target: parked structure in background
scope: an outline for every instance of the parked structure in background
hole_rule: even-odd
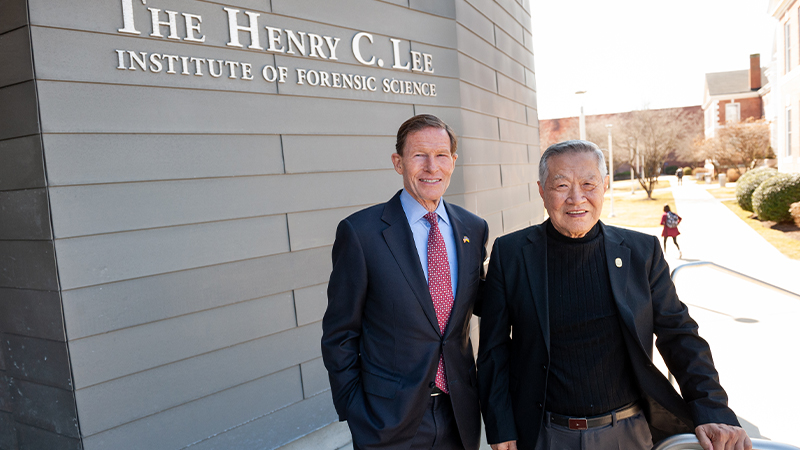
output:
[[[775,31],[775,45],[774,62],[768,74],[774,97],[775,123],[773,141],[778,163],[778,170],[784,172],[800,172],[800,137],[798,133],[800,109],[800,3],[793,0],[770,0],[768,13],[777,20]]]

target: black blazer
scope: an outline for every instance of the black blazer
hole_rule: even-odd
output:
[[[693,432],[696,425],[707,423],[723,423],[738,425],[737,417],[727,406],[727,396],[720,384],[707,342],[699,336],[697,323],[689,316],[686,306],[679,301],[657,237],[601,224],[613,296],[623,325],[623,332],[635,375],[643,394],[645,410],[655,442],[672,434]],[[546,260],[546,224],[539,224],[497,239],[492,250],[483,301],[478,362],[479,389],[488,442],[495,443],[516,440],[521,450],[534,448],[545,409],[550,344]],[[680,385],[682,397],[652,363],[653,334],[659,351]]]
[[[407,449],[429,402],[440,355],[443,351],[451,399],[461,439],[466,449],[475,450],[479,447],[480,416],[473,351],[469,336],[469,321],[472,316],[486,255],[485,245],[488,239],[488,225],[484,220],[460,207],[444,203],[453,228],[458,260],[458,282],[450,320],[443,336],[439,332],[438,322],[410,227],[397,193],[389,202],[362,210],[339,222],[332,253],[333,267],[328,288],[328,307],[323,319],[322,356],[329,375],[334,403],[340,420],[348,420],[355,445],[362,449]]]

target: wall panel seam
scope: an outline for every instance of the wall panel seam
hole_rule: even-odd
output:
[[[315,326],[319,326],[321,319],[304,325],[286,328],[269,334],[246,340],[222,347],[203,352],[154,366],[139,370],[91,384],[86,385],[75,389],[76,392],[87,389],[131,376],[169,366],[173,364],[208,355],[214,353],[224,351],[242,345],[256,341],[269,338],[294,329]],[[260,379],[266,376],[274,374],[291,367],[298,366],[294,364],[289,366],[278,369],[270,373],[255,379]]]
[[[302,398],[299,400],[259,416],[253,418],[242,423],[231,427],[206,438],[194,442],[182,448],[181,450],[188,449],[195,445],[216,437],[223,435],[223,434],[254,422],[277,412],[281,411],[305,401],[315,398],[322,394],[328,393],[329,389],[313,395],[307,398]]]
[[[292,367],[298,367],[299,371],[299,364],[287,367],[241,383],[218,390],[196,398],[191,399],[182,403],[174,405],[159,411],[145,415],[129,421],[105,429],[88,435],[81,435],[86,438],[93,436],[131,424],[186,405],[228,391],[265,378],[276,374]],[[256,417],[236,426],[217,433],[214,436],[218,435],[231,430],[237,427],[261,418],[307,399],[302,398],[296,402],[285,405],[260,416]],[[208,439],[205,438],[181,448],[186,448]],[[328,389],[308,398],[328,392]]]
[[[510,97],[499,93],[494,91],[489,90],[479,85],[477,85],[468,81],[462,80],[461,79],[461,83],[474,87],[483,91],[489,94],[495,95],[499,97],[513,102],[521,106],[530,107],[529,105],[523,102],[519,101],[514,97]],[[527,89],[534,93],[536,92],[534,91],[524,85],[520,84],[513,80],[511,81],[526,89]],[[528,119],[526,115],[526,124]],[[499,86],[497,88],[499,91]]]
[[[93,183],[66,184],[48,185],[59,189],[77,187],[110,186],[115,186],[129,184],[194,181],[217,180],[236,179],[266,177],[277,177],[304,176],[310,174],[328,174],[357,173],[366,172],[389,171],[394,169],[388,168],[382,169],[355,169],[326,171],[304,172],[278,173],[253,174],[229,176],[211,176],[197,177],[175,178],[151,179],[116,181],[108,181]]]
[[[244,303],[250,302],[290,293],[293,295],[293,290],[316,286],[303,286],[288,290],[269,294],[269,295],[246,299],[212,307],[161,318],[145,322],[130,325],[94,334],[69,339],[70,343],[109,334],[142,326],[166,321],[221,309],[226,307],[240,305]],[[287,328],[268,335],[260,336],[240,343],[261,339],[282,332],[292,328]],[[307,323],[301,326],[306,326],[320,321],[316,321]],[[238,343],[222,348],[227,348],[240,344]],[[204,354],[219,350],[219,349],[203,353]],[[296,324],[294,328],[301,327]]]
[[[58,256],[55,244],[55,238],[50,189],[48,178],[47,165],[44,140],[42,134],[43,125],[40,104],[39,83],[36,70],[35,58],[36,48],[33,41],[33,26],[31,25],[30,2],[26,2],[26,9],[28,26],[28,39],[30,43],[30,61],[33,77],[34,94],[37,124],[41,155],[42,170],[49,219],[50,233],[52,240],[52,255],[55,273],[56,289],[58,296],[60,312],[61,326],[64,334],[65,342],[66,359],[68,367],[71,388],[69,392],[72,403],[71,416],[74,420],[74,425],[82,447],[80,420],[77,408],[77,401],[75,394],[74,374],[72,357],[67,336],[67,325],[64,311],[59,266]]]
[[[297,252],[302,251],[309,251],[328,247],[332,247],[332,245],[324,245],[312,248],[304,249],[293,252],[291,251],[247,258],[232,261],[228,261],[183,269],[176,270],[155,274],[140,276],[127,279],[81,286],[72,287],[67,289],[59,289],[63,292],[75,291],[75,290],[93,287],[110,285],[111,284],[160,276],[207,268],[256,260],[264,258],[270,258]]]
[[[0,37],[1,37],[9,33],[19,30],[25,27],[30,25],[27,24],[23,24],[25,25],[20,25],[19,27],[12,29],[6,31],[2,33],[0,33]]]
[[[505,31],[505,28],[499,25],[480,10],[467,1],[466,0],[466,4],[470,6],[476,12],[482,16],[493,25],[493,34],[496,43],[496,28],[500,27],[499,28]],[[509,14],[515,22],[519,24],[524,30],[528,31],[521,22],[517,21],[513,16],[514,15]],[[510,33],[506,32],[513,40],[523,45],[524,47],[524,42],[518,41],[513,35],[512,37]],[[456,22],[460,25],[466,29],[470,29],[466,25],[458,21],[458,18],[456,18]],[[496,44],[485,40],[481,36],[476,34],[480,38],[486,42],[492,45],[496,45]],[[504,8],[498,4],[503,10],[507,12]],[[529,18],[530,21],[530,15]]]
[[[492,46],[494,50],[506,56],[513,61],[521,65],[529,70],[533,71],[532,68],[528,67],[525,63],[521,62],[511,55],[506,52],[502,49],[497,46],[497,44],[489,42],[484,39],[479,35],[475,33],[469,28],[464,25],[459,23],[462,29],[470,33],[482,41]],[[523,48],[528,54],[533,55],[533,52],[529,51],[525,46],[521,44]],[[462,48],[458,48],[459,53],[463,54],[468,55]],[[496,37],[496,31],[497,25],[493,24],[494,26],[493,30]]]
[[[6,85],[0,86],[0,92],[1,92],[5,89],[10,88],[21,85],[27,83],[35,82],[35,78],[33,79],[29,79],[13,83]],[[31,134],[23,136],[15,136],[11,138],[8,138],[0,139],[0,141],[2,141],[10,139],[16,139],[27,136],[32,136],[41,133],[37,133],[35,134]]]
[[[358,98],[336,97],[328,97],[316,95],[286,94],[265,92],[209,89],[190,87],[167,86],[153,85],[142,85],[122,83],[116,83],[93,81],[46,79],[41,78],[36,80],[53,83],[97,85],[115,87],[123,86],[124,87],[185,91],[252,95],[273,96],[281,96],[284,98],[293,98],[316,99],[336,101],[342,101],[373,104],[382,104],[394,106],[410,106],[415,103],[409,102],[400,102],[388,100],[367,100]],[[447,76],[439,76],[440,79],[452,80],[454,82],[460,81],[460,78]],[[275,135],[268,133],[245,133],[243,134],[268,135]],[[64,132],[48,132],[42,134],[69,134]],[[127,132],[114,132],[109,134],[136,134]],[[79,134],[95,134],[95,132],[84,132]],[[426,105],[423,106],[434,106],[438,107],[443,105]],[[330,135],[330,132],[320,133],[326,135]],[[322,89],[337,89],[335,88],[319,88]],[[186,133],[175,133],[178,134],[188,134]],[[164,134],[162,133],[152,133],[155,134]],[[208,133],[211,134],[220,134],[218,133]],[[450,107],[458,107],[454,105]]]
[[[42,135],[42,133],[33,133],[35,134],[30,134],[26,135],[16,136],[8,138],[4,138],[0,139],[0,143],[13,140],[20,139],[28,138],[29,137]],[[1,91],[3,89],[1,88],[0,88]]]

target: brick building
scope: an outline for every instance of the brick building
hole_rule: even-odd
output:
[[[704,115],[704,124],[705,134],[707,138],[715,137],[719,128],[724,127],[727,122],[737,122],[750,118],[760,119],[764,117],[764,104],[762,97],[766,91],[761,88],[768,85],[765,68],[760,67],[760,55],[756,54],[750,56],[750,69],[725,72],[707,73],[705,79],[704,97],[702,107]]]
[[[579,117],[567,117],[566,118],[540,119],[539,123],[540,143],[540,148],[542,152],[551,145],[566,140],[579,138]],[[594,142],[602,148],[607,148],[604,131],[606,124],[619,124],[623,122],[630,116],[632,112],[590,115],[586,116],[587,139]],[[688,117],[691,123],[695,124],[698,134],[702,128],[703,111],[700,105],[671,108],[665,108],[665,110],[678,110],[683,116]],[[666,162],[667,166],[676,165],[689,165],[691,162],[679,161],[673,151]],[[627,165],[620,165],[615,172],[629,170]]]

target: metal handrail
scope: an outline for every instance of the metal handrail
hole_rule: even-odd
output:
[[[703,450],[694,434],[681,434],[670,437],[662,441],[652,450]],[[798,447],[788,444],[762,439],[751,438],[754,450],[800,450]]]
[[[671,276],[673,282],[679,270],[690,267],[709,266],[763,286],[792,296],[800,298],[800,294],[793,292],[731,269],[709,261],[700,261],[680,265],[672,271]],[[679,434],[666,439],[660,442],[653,450],[703,450],[695,435],[691,434]],[[800,448],[789,444],[773,441],[763,439],[751,438],[754,450],[800,450]],[[670,382],[674,380],[669,372]]]
[[[799,298],[800,298],[800,294],[769,283],[718,264],[708,261],[700,261],[696,262],[686,263],[675,268],[671,273],[672,280],[674,281],[678,271],[684,268],[703,266],[710,266],[721,271],[732,274],[738,277],[777,291]]]

